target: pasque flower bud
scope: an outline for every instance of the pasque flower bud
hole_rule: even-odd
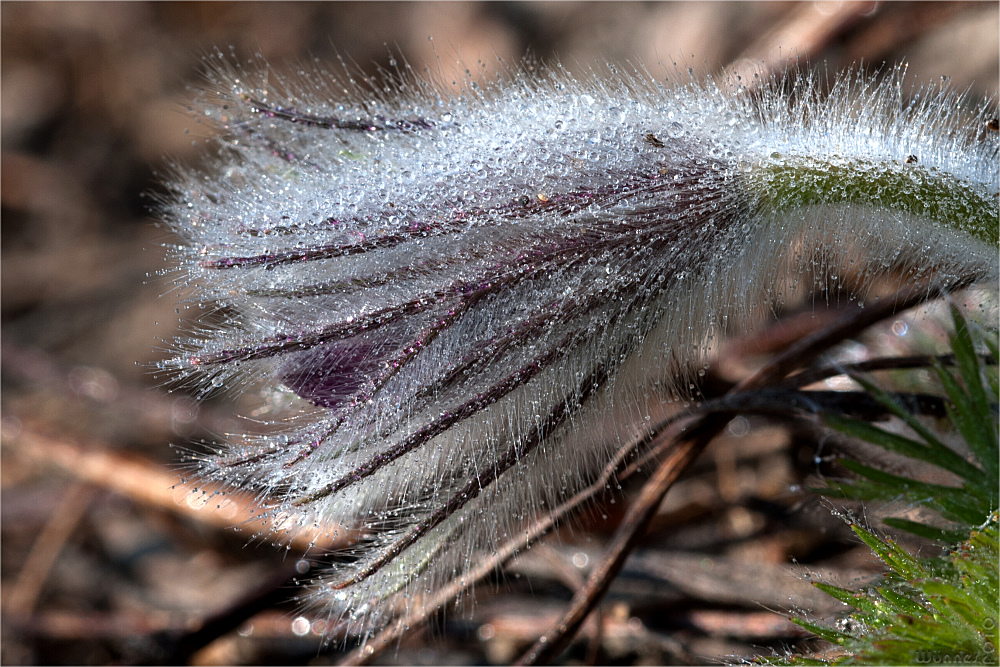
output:
[[[968,111],[968,100],[935,87],[903,92],[903,70],[876,79],[855,71],[832,81],[797,74],[727,91],[712,82],[667,85],[641,70],[627,76],[573,75],[559,65],[535,78],[513,72],[490,84],[447,96],[408,73],[386,82],[342,85],[316,74],[285,81],[267,70],[241,72],[222,63],[214,67],[201,109],[223,129],[218,159],[206,172],[180,171],[163,216],[186,243],[173,251],[183,280],[196,286],[198,300],[219,305],[198,331],[183,341],[167,366],[207,387],[261,384],[297,394],[299,416],[285,418],[280,435],[237,440],[201,463],[205,478],[260,489],[270,510],[301,528],[332,520],[356,522],[362,534],[350,560],[331,569],[314,596],[363,634],[379,626],[408,601],[466,573],[477,557],[518,534],[532,517],[562,502],[589,481],[622,443],[644,436],[669,397],[682,394],[716,337],[757,324],[791,284],[788,277],[807,273],[822,284],[836,280],[836,268],[850,260],[861,291],[889,272],[906,270],[913,279],[997,281],[998,140],[987,124],[993,103]]]

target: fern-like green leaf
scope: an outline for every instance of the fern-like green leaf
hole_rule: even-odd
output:
[[[946,471],[957,477],[960,485],[936,484],[889,472],[847,459],[839,463],[859,477],[853,480],[830,480],[818,493],[833,498],[908,502],[911,506],[932,510],[954,525],[943,527],[900,518],[886,518],[886,525],[952,546],[946,558],[919,557],[871,530],[851,521],[851,530],[889,567],[880,584],[853,591],[817,581],[814,586],[856,610],[837,629],[805,618],[792,618],[796,623],[837,646],[839,650],[829,658],[792,656],[763,659],[767,664],[886,665],[909,664],[998,664],[1000,587],[998,536],[1000,519],[1000,438],[995,401],[1000,383],[995,366],[987,369],[975,346],[981,342],[988,351],[994,365],[999,357],[997,336],[976,331],[957,308],[951,308],[956,331],[950,338],[956,369],[948,369],[938,362],[933,368],[945,391],[947,418],[968,449],[969,458],[951,448],[900,403],[864,377],[852,375],[870,395],[914,432],[919,440],[836,414],[823,415],[822,422],[837,431],[918,462]]]

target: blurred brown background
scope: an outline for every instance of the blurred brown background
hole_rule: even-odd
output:
[[[13,664],[148,662],[167,659],[176,637],[294,564],[297,559],[228,530],[242,510],[198,511],[183,491],[170,489],[180,454],[168,447],[242,428],[227,397],[198,406],[180,391],[167,392],[148,369],[175,335],[179,318],[176,294],[156,273],[164,268],[162,244],[172,242],[149,208],[168,161],[197,164],[199,127],[184,110],[199,83],[203,53],[231,46],[244,58],[259,52],[275,66],[343,56],[370,73],[402,55],[420,72],[426,66],[447,80],[463,76],[466,64],[516,63],[525,55],[572,64],[681,63],[703,73],[750,67],[777,69],[794,57],[837,70],[853,63],[910,62],[910,72],[928,81],[950,76],[954,87],[990,97],[998,89],[998,7],[996,3],[335,3],[2,3],[2,15],[2,382],[2,663]],[[601,658],[603,662],[700,662],[793,644],[798,636],[748,593],[738,600],[685,590],[638,603],[625,586],[608,600]],[[766,550],[776,568],[797,552],[804,563],[823,558],[823,538],[786,522],[788,540],[766,542],[764,535],[784,534],[740,497],[788,501],[786,488],[796,482],[795,448],[773,433],[740,448],[746,493],[720,486],[726,474],[735,475],[737,455],[720,444],[660,524],[712,518],[722,536],[702,549],[737,563],[740,552],[719,547],[727,534]],[[507,661],[549,620],[518,625],[517,605],[529,598],[517,572],[495,597],[486,589],[474,615],[452,616],[383,660],[416,663]],[[321,649],[314,626],[302,625],[293,605],[278,605],[185,659],[202,663],[330,663],[337,651]],[[567,598],[556,566],[563,551],[578,569],[589,552],[572,546],[576,537],[521,568],[553,614]],[[830,523],[821,510],[798,520],[812,530]],[[686,542],[675,532],[671,547],[701,554],[698,539]],[[601,533],[587,548],[595,559]],[[702,600],[693,617],[690,598]]]

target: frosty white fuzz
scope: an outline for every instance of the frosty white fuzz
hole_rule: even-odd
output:
[[[361,634],[370,633],[426,593],[465,575],[477,560],[590,482],[620,445],[646,435],[669,397],[682,394],[715,337],[755,325],[799,276],[827,285],[848,265],[861,295],[882,275],[901,272],[914,280],[997,279],[998,140],[985,123],[994,105],[970,109],[964,99],[934,88],[903,92],[901,72],[876,80],[858,72],[842,76],[824,93],[823,81],[793,76],[728,93],[710,81],[673,87],[642,73],[578,79],[559,67],[535,79],[512,74],[491,85],[447,97],[409,74],[388,83],[343,86],[316,74],[285,82],[263,70],[247,74],[219,64],[201,110],[225,129],[217,164],[206,172],[179,174],[164,216],[187,243],[174,252],[185,283],[196,284],[198,300],[219,305],[197,334],[180,342],[169,367],[210,387],[281,386],[300,398],[280,437],[244,438],[204,461],[201,474],[212,481],[257,487],[287,527],[334,521],[355,522],[362,534],[351,559],[334,567],[315,588],[314,599]]]

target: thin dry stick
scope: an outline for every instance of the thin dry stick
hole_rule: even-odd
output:
[[[845,364],[814,369],[809,369],[786,378],[779,386],[802,387],[833,377],[853,373],[866,373],[883,370],[905,370],[921,368],[929,368],[937,364],[944,366],[954,366],[957,362],[954,354],[943,355],[917,355],[894,357],[884,357],[851,364]],[[983,365],[997,365],[997,361],[989,354],[983,354],[978,356]]]
[[[75,481],[68,488],[38,536],[17,579],[4,610],[10,614],[31,614],[43,585],[65,543],[75,529],[90,503],[94,493],[93,488],[84,483]]]
[[[197,624],[180,631],[172,628],[158,633],[153,637],[166,649],[161,664],[188,664],[192,656],[199,650],[220,637],[236,629],[243,623],[258,613],[288,600],[290,587],[294,586],[302,576],[297,567],[297,563],[293,563],[275,574],[220,611],[200,619]]]
[[[565,584],[569,589],[575,593],[585,585],[585,580],[581,573],[574,567],[556,550],[547,544],[543,544],[538,552],[549,564],[556,578]],[[603,637],[603,615],[599,605],[588,618],[590,624],[592,628],[589,632],[589,644],[584,664],[591,665],[597,664]]]
[[[660,462],[674,443],[673,438],[682,421],[690,420],[697,415],[679,414],[656,425],[653,432],[657,435],[655,439],[634,442],[621,448],[597,480],[572,498],[539,519],[524,536],[507,542],[492,556],[485,560],[463,580],[457,580],[434,596],[421,602],[418,607],[357,649],[346,655],[338,664],[368,664],[408,634],[422,627],[431,615],[458,597],[461,592],[501,566],[522,549],[540,539],[559,521],[588,506],[588,502],[605,491],[613,479],[621,482],[653,462]],[[699,414],[717,417],[728,413],[755,414],[801,418],[822,408],[827,402],[812,400],[816,394],[827,394],[832,392],[810,392],[782,389],[777,391],[763,392],[757,391],[725,396],[706,402],[698,407]],[[839,395],[850,395],[855,402],[862,395],[857,392],[835,392]],[[650,448],[639,456],[639,451]]]
[[[781,380],[797,368],[807,364],[837,343],[857,335],[869,327],[890,316],[968,286],[974,282],[974,278],[962,278],[949,285],[928,287],[924,285],[905,287],[896,292],[892,297],[878,301],[835,322],[830,326],[815,332],[792,344],[756,373],[737,384],[729,393],[756,389]]]
[[[598,601],[609,588],[635,543],[643,534],[666,492],[709,443],[728,424],[729,418],[712,415],[714,421],[708,422],[708,415],[699,420],[687,437],[676,444],[662,461],[658,469],[645,485],[627,513],[600,563],[592,570],[585,586],[575,595],[570,608],[552,631],[542,636],[516,664],[527,665],[547,663],[564,649]]]
[[[747,60],[760,62],[771,72],[780,72],[785,69],[790,58],[801,58],[807,60],[818,55],[828,44],[850,29],[872,10],[872,2],[856,1],[831,4],[823,8],[830,11],[820,11],[812,3],[800,5],[788,13],[778,25],[747,48],[737,63]]]
[[[54,465],[73,476],[76,480],[36,543],[9,603],[11,612],[28,613],[38,592],[21,583],[26,578],[40,585],[66,537],[86,507],[86,501],[93,492],[90,484],[110,489],[139,503],[227,529],[238,523],[247,530],[270,531],[270,522],[248,510],[256,501],[250,494],[228,494],[228,499],[238,511],[231,513],[206,511],[205,502],[200,494],[190,503],[192,490],[186,485],[179,485],[177,475],[163,467],[135,456],[128,457],[108,451],[98,443],[45,435],[30,424],[23,424],[18,432],[6,432],[3,444],[23,460],[34,465]],[[234,603],[190,626],[181,629],[171,628],[157,631],[153,637],[163,647],[165,664],[182,664],[197,650],[236,627],[256,613],[288,599],[288,589],[300,575],[292,565],[249,591]],[[297,535],[289,542],[299,550],[318,553],[348,544],[352,531],[341,528],[340,532],[330,529]]]
[[[634,544],[644,532],[669,488],[736,413],[723,412],[702,417],[687,436],[676,444],[644,487],[636,501],[632,504],[605,555],[591,573],[586,586],[575,595],[568,610],[553,630],[543,636],[523,655],[517,664],[541,664],[549,662],[564,649],[589,613],[603,595],[623,565]],[[729,394],[755,390],[782,379],[798,367],[811,361],[834,345],[859,333],[873,324],[897,312],[906,310],[950,290],[933,287],[918,286],[903,288],[891,298],[851,314],[827,328],[820,330],[790,346],[763,368],[731,389]],[[963,280],[951,286],[954,290],[968,285],[972,280]]]
[[[223,529],[239,526],[248,533],[268,533],[274,528],[270,518],[253,510],[260,502],[253,494],[242,492],[227,492],[225,496],[213,496],[209,491],[195,489],[196,483],[181,483],[177,473],[137,456],[127,456],[112,452],[98,442],[47,434],[41,426],[23,421],[17,431],[4,431],[3,447],[15,453],[21,460],[36,466],[56,466],[73,478],[114,491],[138,503],[190,518]],[[349,546],[355,531],[345,526],[325,526],[320,529],[288,535],[289,545],[303,552],[315,548],[335,548]]]

